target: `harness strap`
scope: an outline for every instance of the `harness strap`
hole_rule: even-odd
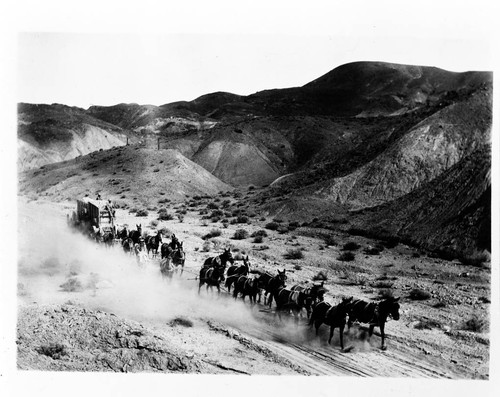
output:
[[[330,306],[326,312],[325,314],[325,318],[327,318],[330,312],[333,308],[333,306]]]

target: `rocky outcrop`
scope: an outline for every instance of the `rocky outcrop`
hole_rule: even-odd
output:
[[[67,304],[62,306],[54,305],[21,307],[19,311],[17,336],[18,368],[24,370],[137,372],[200,373],[206,365],[200,360],[181,350],[170,345],[167,337],[151,330],[136,322],[119,318],[113,314],[97,310],[92,310]]]
[[[491,91],[487,90],[479,92],[465,101],[450,105],[422,121],[380,155],[354,172],[344,177],[335,179],[325,186],[320,188],[318,192],[338,202],[357,208],[376,206],[403,196],[431,181],[480,148],[490,145],[491,117]]]

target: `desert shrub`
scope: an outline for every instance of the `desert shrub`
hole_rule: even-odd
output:
[[[409,298],[413,300],[426,300],[430,298],[431,296],[431,294],[418,288],[414,288],[416,289],[412,289],[409,294]]]
[[[379,255],[381,251],[376,247],[368,246],[370,247],[366,247],[363,252],[368,255]]]
[[[484,253],[475,253],[470,255],[464,256],[459,259],[462,264],[464,265],[476,267],[482,267],[488,260],[488,256]]]
[[[220,239],[215,238],[211,238],[210,241],[214,250],[217,251],[221,250],[224,246],[224,241]]]
[[[270,230],[274,230],[274,231],[278,229],[279,225],[278,223],[274,222],[270,222],[265,225],[265,226],[266,229]]]
[[[56,343],[51,343],[48,345],[40,346],[40,347],[36,349],[39,354],[41,354],[45,355],[54,359],[59,359],[63,356],[68,355],[68,354],[64,345]]]
[[[219,209],[219,205],[214,202],[210,202],[209,204],[208,202],[207,208],[210,209]]]
[[[136,213],[137,212],[137,208],[131,208],[129,211],[129,213]]]
[[[184,317],[176,317],[176,318],[170,321],[169,324],[172,327],[176,326],[191,327],[193,326],[193,322],[190,320]]]
[[[42,272],[50,276],[54,275],[58,272],[61,267],[61,263],[57,257],[49,257],[42,262],[41,266]]]
[[[398,237],[392,236],[387,238],[381,243],[387,248],[393,248],[397,246],[400,242],[400,240]]]
[[[224,216],[224,212],[221,210],[217,209],[212,211],[210,216],[213,217],[220,217]]]
[[[327,273],[321,270],[315,275],[312,278],[313,281],[324,281],[328,280],[328,278]]]
[[[337,243],[333,237],[334,236],[328,235],[324,237],[324,242],[327,247],[332,246],[338,245],[337,244]]]
[[[202,250],[204,252],[209,252],[211,250],[212,244],[209,240],[207,240],[203,243]]]
[[[245,239],[249,237],[249,233],[244,229],[237,229],[234,234],[232,238],[238,240],[240,240]]]
[[[60,287],[63,291],[70,292],[79,292],[83,290],[83,287],[81,283],[78,279],[74,277],[70,277],[67,281],[60,285]]]
[[[257,231],[256,231],[251,234],[251,237],[258,237],[256,236],[266,237],[268,236],[266,231],[262,229],[261,229]]]
[[[230,223],[226,220],[224,220],[223,219],[222,224],[224,228],[228,228],[229,224]]]
[[[159,213],[158,214],[158,220],[166,221],[171,220],[175,219],[174,218],[173,214],[167,213],[169,212],[165,209],[161,209]]]
[[[420,254],[416,252],[413,252],[411,256],[413,258],[419,258],[420,256]]]
[[[478,318],[477,316],[473,316],[473,317],[465,321],[461,324],[460,329],[475,332],[483,332],[487,327],[487,322],[483,319]]]
[[[236,223],[248,223],[248,218],[249,220],[248,216],[244,215],[238,215],[236,219]]]
[[[277,233],[283,234],[287,233],[289,231],[288,227],[284,226],[285,225],[280,225],[277,230],[279,232]]]
[[[204,215],[208,214],[208,210],[204,209],[203,209],[199,211],[199,215]]]
[[[372,287],[385,289],[391,288],[393,287],[393,283],[389,281],[378,281],[374,283],[372,283]]]
[[[221,236],[222,232],[221,230],[217,228],[212,228],[210,232],[203,236],[202,239],[206,240],[211,238]]]
[[[184,215],[182,214],[178,214],[177,217],[180,223],[182,223],[184,220]]]
[[[491,303],[490,299],[487,297],[482,296],[478,298],[478,302],[479,301],[483,303]]]
[[[284,255],[285,258],[288,259],[303,259],[304,257],[302,250],[298,249],[289,249]]]
[[[295,264],[294,266],[294,270],[300,271],[301,269],[302,271],[302,266],[299,264]]]
[[[355,255],[353,252],[347,251],[342,253],[337,257],[337,260],[345,262],[349,261],[353,261],[355,259]]]
[[[140,209],[136,211],[136,215],[137,217],[141,217],[148,216],[149,214],[149,212],[145,209]]]
[[[356,250],[360,248],[360,245],[357,243],[352,241],[347,243],[342,247],[342,250],[347,251],[352,251]]]
[[[440,328],[443,326],[438,321],[426,318],[422,318],[415,324],[414,328],[420,330],[425,329],[429,329]]]
[[[227,208],[229,206],[230,202],[230,200],[228,199],[226,199],[222,201],[221,204],[222,208]]]
[[[158,220],[151,220],[150,225],[152,228],[156,228],[157,227],[159,223]]]
[[[378,293],[378,297],[381,299],[386,299],[393,298],[394,296],[393,292],[390,288],[386,288],[384,289],[380,289]]]
[[[253,242],[254,243],[255,243],[259,244],[263,242],[263,236],[259,235],[258,235],[254,237]]]
[[[266,221],[266,218],[264,217],[259,218],[260,221]]]
[[[445,302],[441,301],[436,302],[434,305],[431,305],[435,308],[443,308],[447,306]]]

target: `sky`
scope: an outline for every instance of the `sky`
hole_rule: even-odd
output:
[[[119,103],[135,103],[159,105],[180,100],[192,100],[209,92],[222,91],[246,95],[265,89],[302,86],[342,64],[354,61],[378,61],[433,66],[458,72],[472,70],[493,70],[495,45],[492,30],[493,13],[488,1],[475,2],[474,9],[465,1],[446,2],[422,0],[415,4],[388,0],[376,2],[334,2],[312,1],[306,6],[298,2],[240,2],[248,7],[239,7],[232,2],[214,2],[224,4],[224,10],[217,23],[212,9],[205,13],[188,0],[183,8],[176,4],[161,7],[156,1],[144,0],[144,7],[131,8],[133,22],[125,26],[121,18],[107,20],[95,15],[96,24],[87,25],[88,7],[77,9],[82,16],[73,22],[75,14],[67,13],[53,25],[42,23],[43,17],[32,20],[24,14],[17,35],[16,102],[45,103],[60,103],[87,108],[92,105],[113,105]],[[49,8],[42,11],[50,14],[53,10]]]
[[[362,60],[372,60],[433,66],[455,71],[480,70],[492,70],[491,49],[487,41],[449,38],[436,39],[399,37],[384,38],[370,37],[348,37],[337,35],[318,35],[310,36],[259,34],[255,35],[243,34],[123,34],[21,33],[18,38],[18,101],[34,103],[60,103],[87,108],[92,105],[113,105],[121,102],[159,105],[180,100],[192,100],[201,95],[217,91],[246,95],[265,89],[302,86],[342,64]]]

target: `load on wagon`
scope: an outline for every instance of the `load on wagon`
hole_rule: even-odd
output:
[[[73,211],[71,218],[69,222],[72,226],[91,237],[101,236],[108,233],[112,233],[113,239],[116,235],[115,216],[115,211],[110,200],[95,200],[85,196],[84,198],[77,200],[77,206],[76,211]]]

